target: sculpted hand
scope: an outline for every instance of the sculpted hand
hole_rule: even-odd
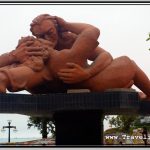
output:
[[[10,52],[10,53],[13,57],[15,62],[23,62],[24,60],[24,58],[26,58],[30,56],[43,56],[43,51],[42,53],[43,48],[41,47],[37,47],[29,46],[33,44],[33,41],[29,41],[23,44],[19,47],[14,50],[15,51]]]
[[[67,63],[66,66],[67,64],[67,68],[65,69],[61,69],[58,73],[59,78],[62,80],[63,80],[64,83],[69,83],[69,84],[73,83],[77,83],[87,79],[91,76],[90,75],[87,70],[83,68],[77,64],[73,63]]]
[[[67,23],[65,20],[57,16],[55,16],[55,19],[58,25],[59,30],[63,32],[67,31],[66,27]]]

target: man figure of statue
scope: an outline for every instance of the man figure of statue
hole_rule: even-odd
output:
[[[56,35],[58,36],[57,39],[58,39],[56,44],[55,49],[59,51],[63,49],[70,49],[76,40],[77,36],[78,38],[78,33],[74,32],[74,27],[80,29],[90,26],[88,24],[80,23],[72,23],[66,22],[62,19],[58,17],[51,16],[48,14],[43,14],[38,16],[32,21],[30,31],[31,29],[32,34],[38,38],[42,38],[48,40],[50,40],[55,36],[53,31],[49,29],[51,28],[50,20],[53,22],[56,28],[58,34]],[[83,81],[95,75],[101,71],[112,62],[113,59],[110,53],[109,53],[101,47],[97,46],[93,51],[88,57],[88,60],[95,61],[87,68],[83,68],[80,66],[76,64],[72,63],[66,63],[66,67],[69,67],[65,70],[60,70],[59,73],[63,72],[67,73],[70,72],[71,74],[71,80],[63,80],[64,83],[75,83]],[[60,77],[61,79],[61,74]],[[71,31],[70,29],[71,27]],[[71,70],[70,68],[71,66]]]
[[[31,29],[32,34],[38,37],[49,40],[53,36],[53,32],[49,30],[51,26],[50,22],[47,20],[51,20],[54,24],[57,30],[58,34],[58,40],[55,49],[57,50],[61,50],[65,48],[71,48],[74,42],[75,42],[78,35],[74,29],[74,27],[81,28],[85,26],[88,26],[88,24],[78,23],[72,23],[64,21],[62,18],[58,17],[51,16],[47,14],[43,14],[36,17],[31,24]],[[68,84],[81,82],[90,78],[94,76],[98,73],[104,70],[107,66],[111,64],[113,60],[111,55],[107,51],[102,48],[98,46],[93,50],[93,51],[88,57],[88,59],[94,61],[89,67],[85,68],[84,68],[77,64],[73,63],[66,63],[66,68],[64,69],[60,69],[58,73],[59,78],[65,83],[70,83]],[[149,85],[149,80],[148,78],[142,70],[138,67],[138,73],[137,73],[143,80],[144,84],[144,88],[148,89]],[[130,88],[134,83],[138,87],[143,89],[143,84],[142,86],[139,82],[132,80],[129,83],[124,86],[124,88]],[[127,56],[122,56],[121,58],[125,63],[128,59],[131,61]],[[141,98],[147,97],[142,93],[140,93]],[[137,66],[134,61],[133,60],[133,65],[134,63],[136,67]],[[123,74],[128,74],[128,71]],[[124,79],[119,80],[118,78],[118,81],[122,81]],[[44,23],[45,24],[47,25],[45,27]],[[110,88],[112,88],[111,85]]]

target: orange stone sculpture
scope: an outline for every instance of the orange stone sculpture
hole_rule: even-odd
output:
[[[42,14],[37,17],[32,21],[31,26],[31,32],[35,37],[30,36],[22,39],[21,40],[15,50],[11,52],[0,57],[0,83],[0,92],[6,92],[6,89],[13,91],[19,91],[24,89],[32,93],[42,93],[61,92],[67,89],[72,88],[85,88],[95,92],[104,91],[111,88],[130,88],[133,84],[139,88],[143,93],[140,97],[146,98],[150,98],[150,82],[148,78],[144,72],[138,67],[136,63],[127,56],[123,56],[113,59],[109,52],[98,46],[98,38],[100,34],[100,30],[96,27],[92,25],[81,23],[71,23],[66,21],[61,18],[55,16],[51,16],[47,14]],[[90,66],[87,62],[88,59],[94,61]],[[4,58],[12,58],[7,62],[3,62]],[[23,58],[19,58],[20,55]],[[25,53],[26,50],[28,54]]]

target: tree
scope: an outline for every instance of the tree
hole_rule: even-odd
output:
[[[149,37],[145,40],[148,41],[150,40],[150,34],[149,32]]]
[[[134,126],[137,128],[141,128],[146,127],[148,131],[149,130],[150,132],[150,116],[139,116],[134,122]],[[142,120],[143,120],[143,121],[142,122]]]
[[[149,132],[150,130],[150,116],[145,116],[133,115],[135,116],[131,115],[133,116],[121,115],[116,116],[118,117],[113,117],[108,119],[108,120],[110,124],[110,125],[114,125],[116,129],[118,132],[131,133],[133,130],[134,129],[146,127]],[[143,121],[143,122],[141,121],[142,119]]]
[[[145,40],[148,41],[150,40],[150,34],[149,32],[149,37]],[[150,51],[150,48],[149,49]]]
[[[50,132],[52,133],[52,137],[55,137],[55,124],[54,120],[50,119],[52,118],[40,117],[29,117],[28,124],[27,123],[29,130],[33,125],[33,127],[37,127],[41,134],[42,134],[42,138],[47,138],[47,136]]]
[[[127,115],[118,115],[117,117],[113,117],[110,119],[109,120],[110,125],[114,125],[119,130],[123,132],[128,133],[130,132],[130,129],[134,127],[134,121],[139,117],[137,115],[133,116],[135,115],[131,116]]]

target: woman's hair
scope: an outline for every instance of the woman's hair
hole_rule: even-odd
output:
[[[23,44],[29,41],[30,41],[34,42],[30,45],[28,46],[43,46],[45,48],[51,47],[52,43],[49,41],[43,39],[32,37],[34,36],[27,36],[25,37],[21,37],[21,39],[19,39],[18,44],[16,48],[17,48]]]

